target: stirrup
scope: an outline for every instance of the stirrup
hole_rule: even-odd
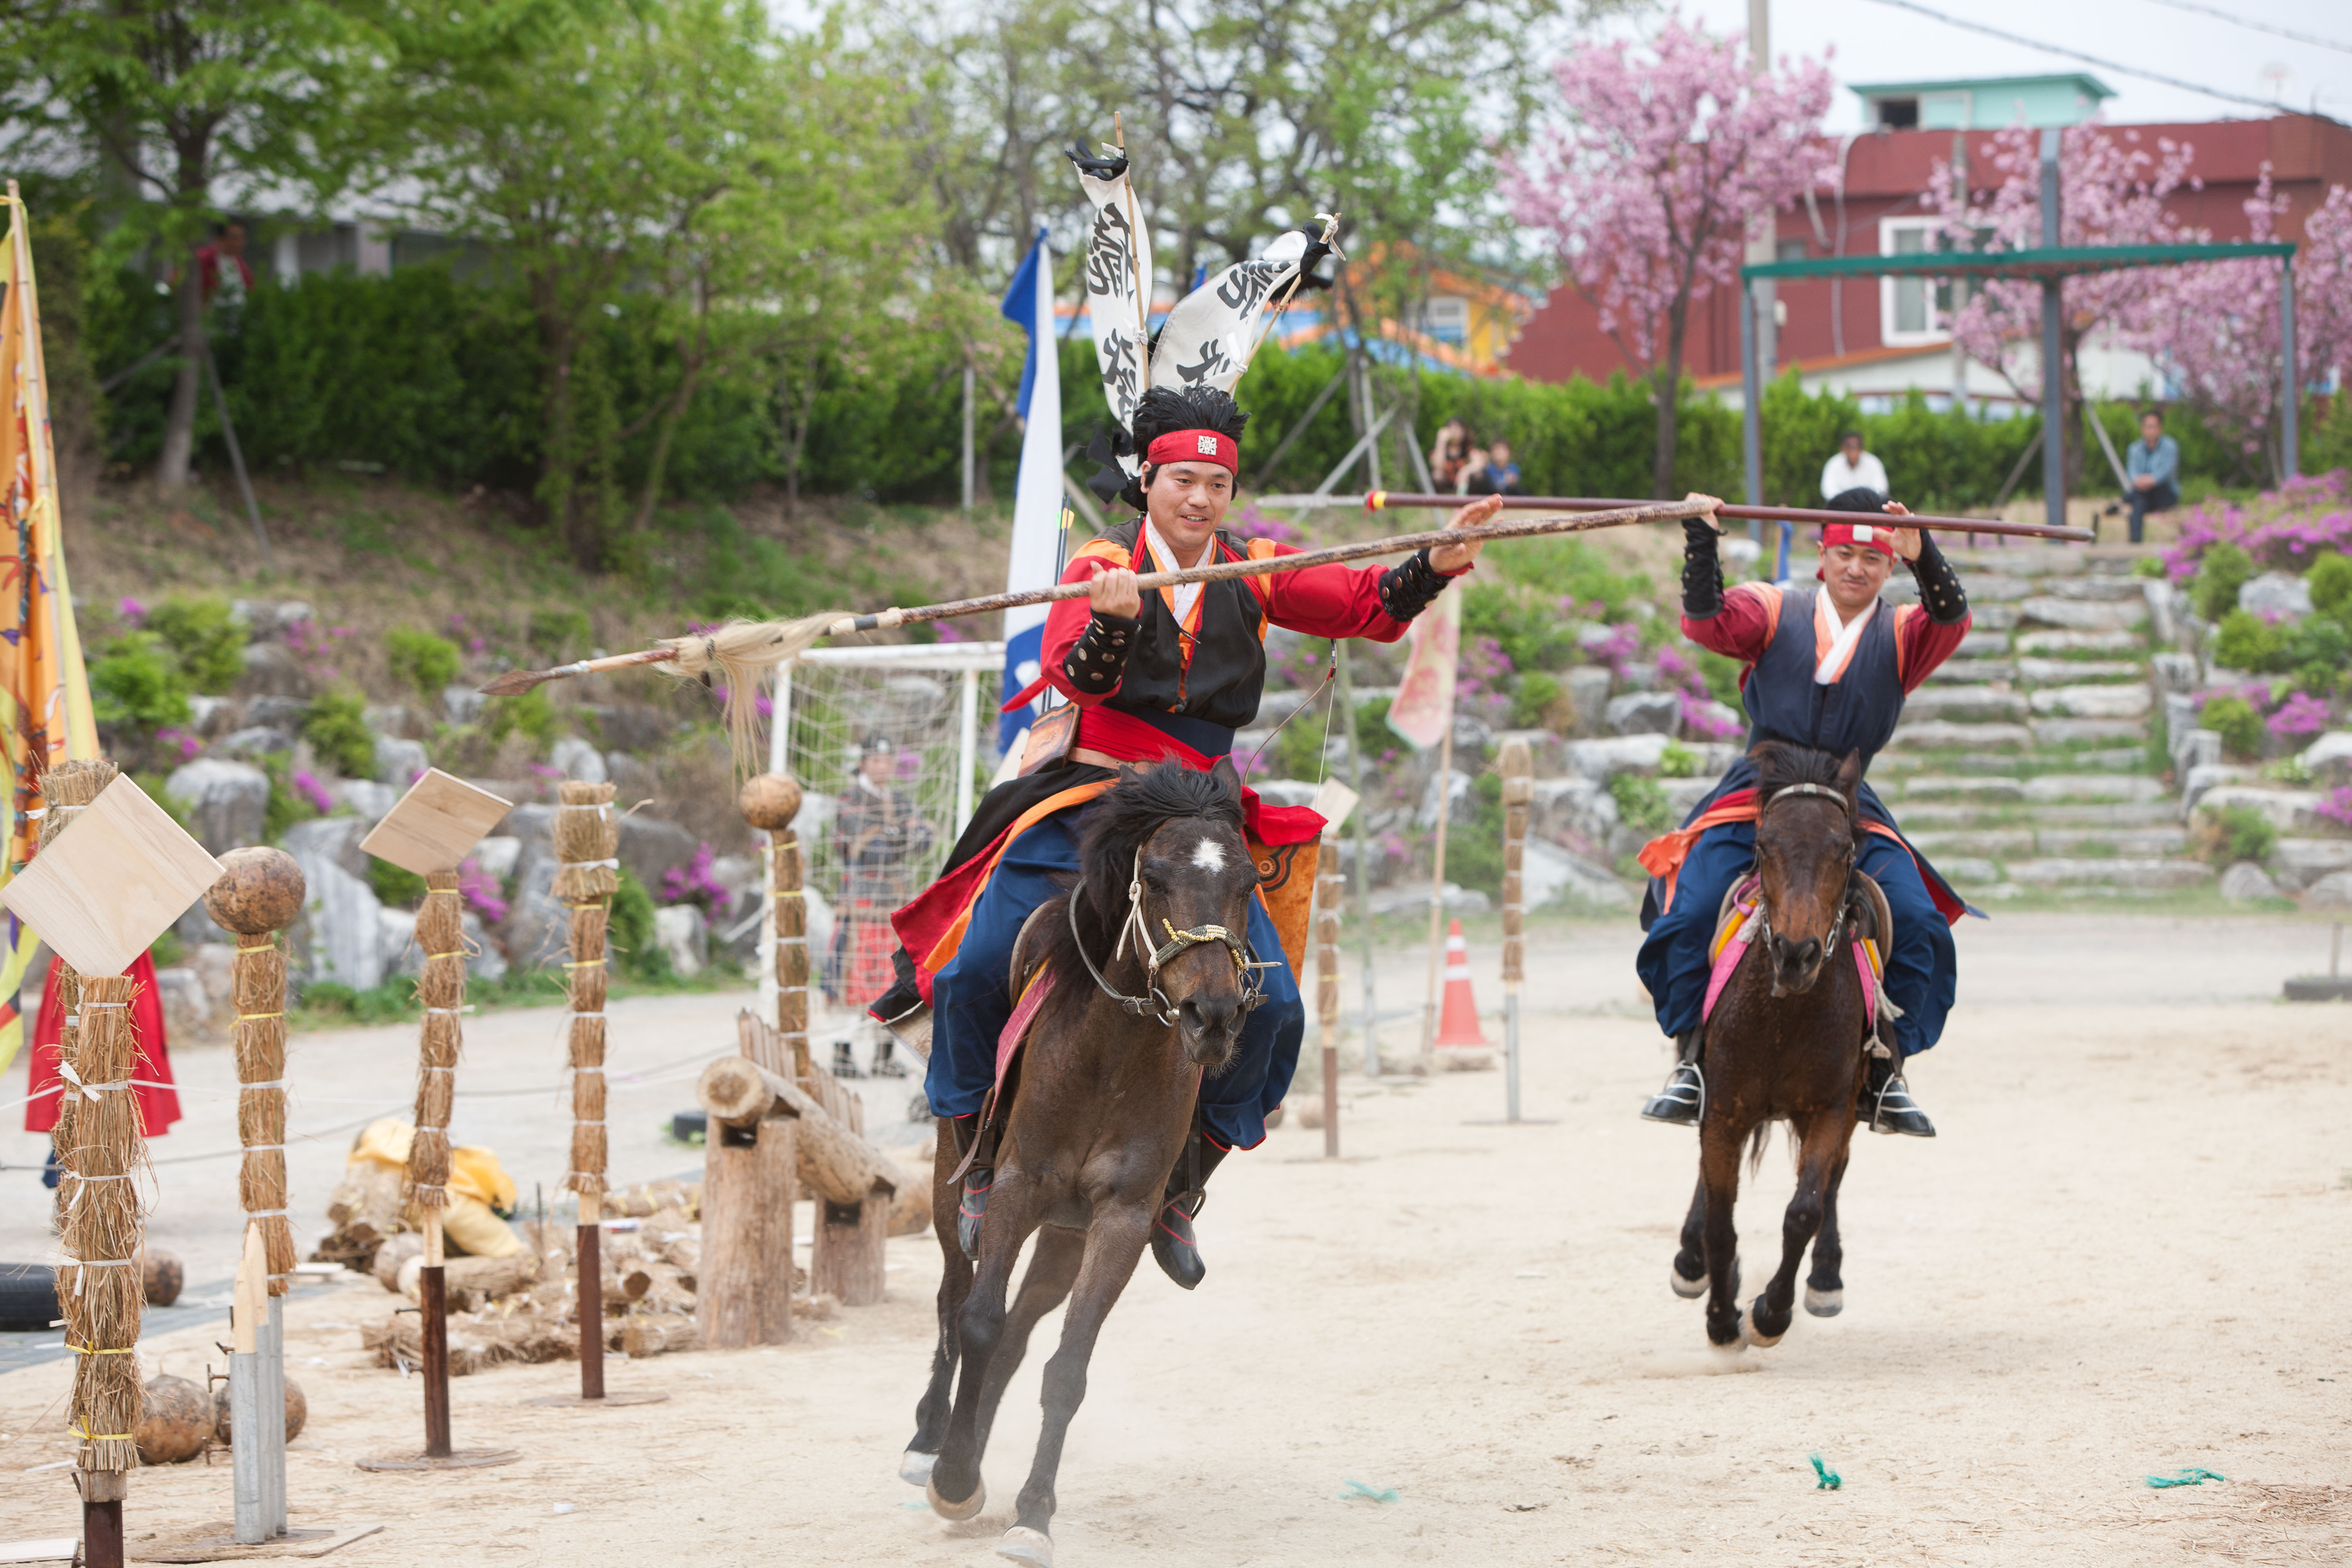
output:
[[[1934,1125],[1909,1095],[1906,1084],[1899,1073],[1892,1073],[1877,1095],[1870,1125],[1874,1132],[1930,1138],[1937,1136]]]
[[[1678,1062],[1665,1087],[1644,1104],[1640,1113],[1643,1119],[1671,1124],[1696,1126],[1703,1115],[1706,1093],[1703,1071],[1696,1062]]]

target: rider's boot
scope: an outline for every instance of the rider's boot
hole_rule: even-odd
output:
[[[1698,1062],[1701,1032],[1695,1027],[1677,1037],[1678,1060],[1664,1088],[1645,1103],[1641,1112],[1643,1119],[1674,1124],[1696,1126],[1704,1102],[1705,1086]]]
[[[835,1041],[832,1074],[836,1079],[854,1079],[866,1076],[858,1069],[851,1042],[845,1038]]]
[[[1900,1056],[1869,1057],[1869,1075],[1864,1107],[1869,1114],[1869,1125],[1874,1132],[1931,1138],[1937,1135],[1935,1127],[1913,1100],[1900,1071]]]
[[[1197,1126],[1189,1135],[1185,1148],[1169,1179],[1162,1206],[1155,1220],[1151,1236],[1152,1253],[1164,1272],[1180,1287],[1191,1290],[1205,1277],[1205,1264],[1199,1253],[1192,1223],[1203,1205],[1205,1181],[1229,1152],[1208,1141]]]
[[[960,1186],[956,1232],[961,1250],[969,1260],[978,1261],[982,1224],[995,1175],[983,1152],[966,1171]],[[957,1158],[961,1160],[980,1131],[978,1113],[949,1119]]]

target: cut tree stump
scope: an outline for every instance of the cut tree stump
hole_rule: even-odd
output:
[[[706,1147],[702,1241],[698,1279],[697,1318],[703,1343],[717,1350],[787,1342],[792,1338],[793,1230],[798,1120],[782,1116],[754,1120],[748,1127],[714,1121]]]

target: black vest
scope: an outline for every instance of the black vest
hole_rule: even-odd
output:
[[[1170,715],[1229,731],[1254,722],[1263,693],[1265,668],[1263,640],[1266,617],[1261,599],[1247,578],[1204,583],[1189,665],[1184,656],[1186,637],[1160,591],[1145,592],[1137,636],[1131,641],[1119,690],[1107,703],[1112,708],[1150,716]],[[1099,536],[1125,549],[1138,572],[1152,571],[1149,552],[1140,542],[1143,520],[1138,517]],[[1247,548],[1222,531],[1213,536],[1208,560],[1246,560]],[[1213,749],[1188,739],[1196,748],[1218,755],[1231,744]]]

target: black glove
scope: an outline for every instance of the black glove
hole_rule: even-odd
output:
[[[1950,563],[1943,556],[1932,534],[1920,531],[1920,553],[1909,564],[1919,591],[1921,603],[1934,624],[1946,626],[1956,625],[1969,615],[1966,594]]]
[[[1725,590],[1717,550],[1718,532],[1706,520],[1687,517],[1682,521],[1685,535],[1685,562],[1682,577],[1684,615],[1693,619],[1709,619],[1720,612]]]
[[[1139,619],[1108,616],[1098,611],[1092,614],[1089,624],[1073,646],[1066,662],[1066,673],[1074,687],[1090,696],[1105,695],[1116,689],[1123,679],[1124,668]]]
[[[1095,156],[1087,153],[1082,142],[1075,142],[1068,155],[1078,169],[1098,180],[1113,180],[1128,171],[1129,160],[1123,153]]]
[[[1452,579],[1438,573],[1431,563],[1429,549],[1424,548],[1406,562],[1383,573],[1376,590],[1384,611],[1395,621],[1411,622],[1433,602]]]

